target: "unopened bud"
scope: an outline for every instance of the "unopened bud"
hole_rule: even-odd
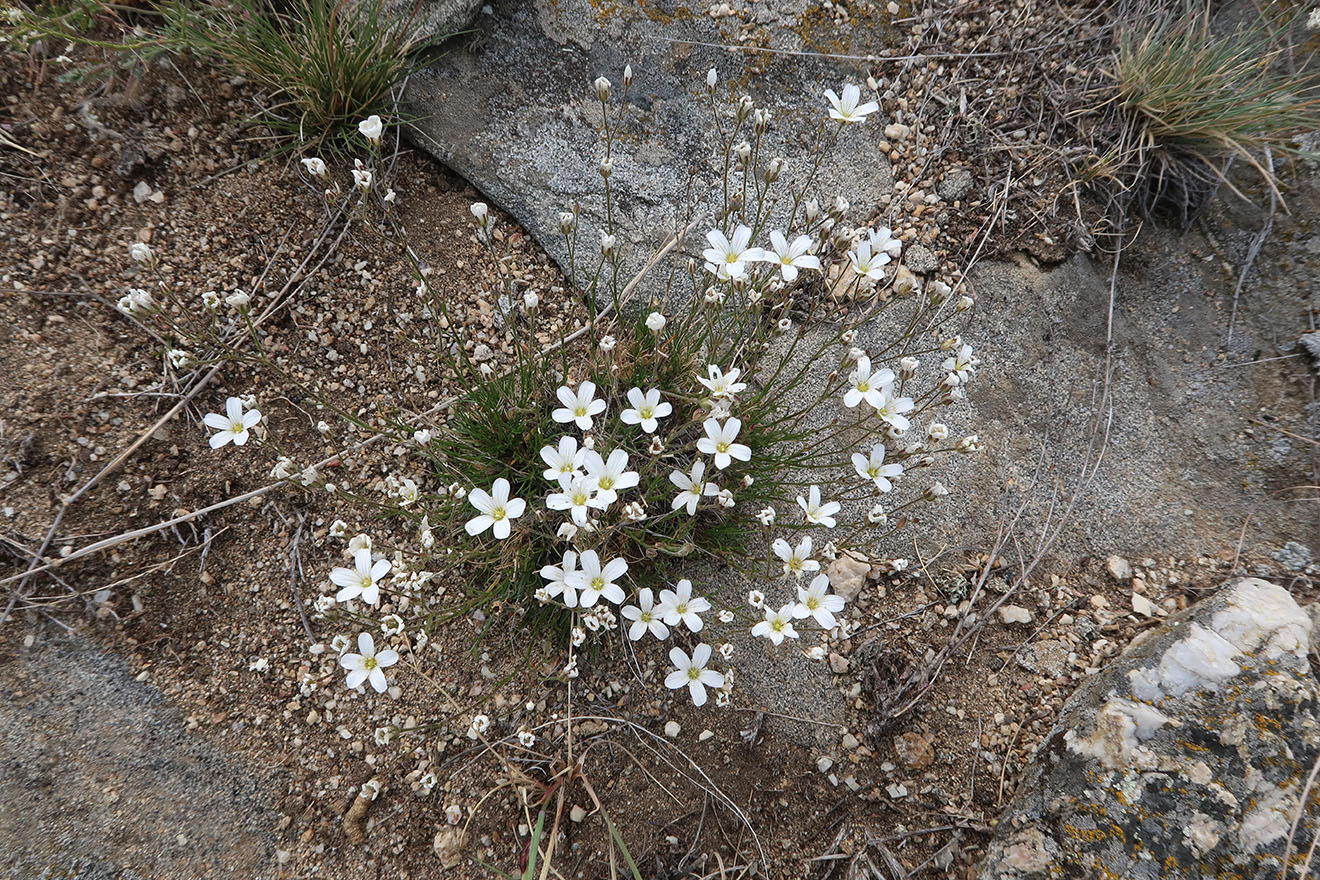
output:
[[[611,84],[607,78],[601,76],[596,78],[593,84],[594,92],[597,99],[603,103],[607,102],[610,96],[611,88]]]

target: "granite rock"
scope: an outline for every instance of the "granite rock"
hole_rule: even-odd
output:
[[[984,880],[1032,880],[1061,877],[1120,877],[1138,880],[1193,877],[1278,878],[1307,775],[1320,755],[1319,691],[1308,662],[1313,622],[1284,589],[1261,579],[1240,579],[1136,641],[1104,670],[1086,680],[1064,706],[1058,722],[1038,750],[998,828],[979,876]],[[1320,825],[1320,809],[1313,796],[1302,813],[1289,855],[1296,862],[1310,845]]]

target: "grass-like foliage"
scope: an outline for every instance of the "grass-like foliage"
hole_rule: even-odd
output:
[[[276,11],[264,0],[176,0],[164,8],[170,42],[180,48],[217,58],[247,78],[273,91],[281,101],[266,110],[265,122],[305,140],[319,141],[349,133],[358,120],[383,106],[389,89],[409,72],[422,45],[414,29],[412,17],[400,18],[387,15],[380,0],[291,0],[285,11]]]
[[[1235,155],[1266,173],[1260,158],[1268,151],[1297,153],[1294,137],[1320,128],[1320,75],[1296,59],[1288,63],[1293,48],[1287,38],[1290,27],[1262,17],[1224,34],[1212,30],[1209,8],[1187,4],[1182,14],[1161,16],[1147,29],[1132,27],[1119,31],[1117,58],[1118,93],[1121,106],[1137,119],[1145,144],[1181,150],[1211,160]]]

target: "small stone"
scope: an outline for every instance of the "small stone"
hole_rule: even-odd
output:
[[[971,189],[974,183],[973,173],[966,169],[959,168],[952,171],[939,182],[937,189],[939,196],[946,201],[956,201],[963,198]]]
[[[1137,613],[1145,617],[1150,618],[1157,616],[1163,616],[1165,612],[1157,606],[1149,599],[1145,596],[1137,593],[1133,593],[1131,599],[1132,608]]]
[[[890,15],[898,15],[900,11],[899,3],[891,1],[887,3],[886,10]]]
[[[816,765],[819,772],[824,773],[828,772],[832,767],[834,762],[832,758],[828,756],[823,755],[817,759]]]
[[[905,797],[909,794],[906,786],[900,783],[891,783],[886,786],[886,790],[892,799],[900,799]]]
[[[890,141],[899,141],[906,140],[909,135],[911,130],[909,126],[901,123],[891,123],[884,128],[883,132],[886,139]]]
[[[1069,644],[1058,640],[1043,640],[1027,646],[1015,657],[1018,665],[1035,674],[1056,679],[1067,671],[1068,666]]]
[[[1032,621],[1033,617],[1029,610],[1020,606],[1014,605],[1004,605],[999,608],[997,613],[1004,624],[1029,623]]]
[[[914,293],[920,289],[920,282],[911,269],[904,265],[899,265],[892,282],[892,288],[897,295],[908,295]]]
[[[1111,577],[1116,581],[1120,583],[1124,583],[1130,580],[1133,574],[1133,570],[1131,564],[1125,559],[1115,555],[1111,555],[1106,560],[1106,568]]]
[[[911,270],[919,274],[925,275],[935,272],[939,266],[938,260],[930,249],[920,244],[913,244],[907,248],[904,261]]]
[[[151,186],[144,181],[139,181],[132,191],[132,196],[135,202],[140,204],[151,198],[153,190]]]
[[[703,729],[698,736],[698,741],[703,742],[713,737],[715,733],[709,729]]]
[[[443,867],[448,868],[456,867],[461,862],[462,831],[456,827],[445,827],[436,833],[433,843],[433,850],[440,860]]]
[[[847,751],[852,751],[858,748],[860,743],[856,736],[851,733],[845,733],[841,740],[841,747]]]
[[[826,569],[831,588],[838,595],[849,601],[854,600],[860,592],[870,569],[869,560],[863,555],[854,551],[848,551],[838,556]]]
[[[585,818],[588,811],[580,805],[574,805],[570,811],[570,820],[575,823],[581,823]]]
[[[1271,558],[1279,562],[1289,569],[1295,571],[1299,571],[1305,568],[1312,562],[1313,556],[1312,551],[1306,546],[1294,541],[1289,541],[1280,549],[1271,554]]]
[[[836,652],[829,653],[829,664],[832,671],[836,674],[842,674],[846,673],[849,667],[849,660]]]
[[[910,768],[919,770],[930,766],[934,762],[935,756],[929,737],[912,731],[900,735],[894,742],[895,751],[902,762]]]
[[[681,725],[677,722],[672,720],[667,722],[664,729],[665,734],[670,738],[676,738],[679,734],[681,730]]]

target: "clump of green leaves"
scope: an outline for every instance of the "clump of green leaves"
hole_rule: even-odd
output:
[[[276,11],[263,0],[177,0],[165,8],[168,37],[175,46],[219,59],[250,80],[272,90],[281,100],[266,111],[266,122],[296,135],[302,140],[321,141],[348,133],[358,121],[384,104],[390,88],[415,67],[418,52],[428,43],[419,37],[412,17],[400,18],[386,13],[382,0],[292,0],[286,11]]]

